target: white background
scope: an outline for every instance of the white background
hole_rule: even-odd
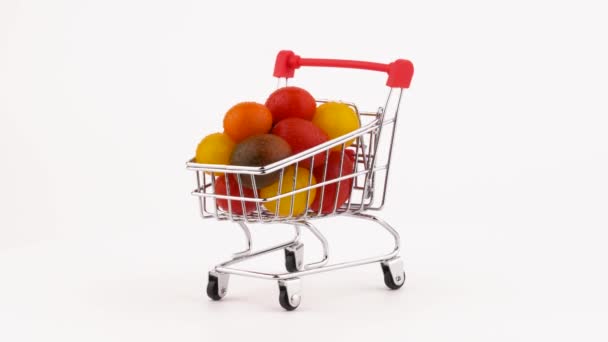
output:
[[[0,1],[0,341],[123,341],[326,340],[473,341],[606,340],[607,305],[608,153],[606,17],[598,1],[445,1],[345,3],[312,1],[245,2],[92,0]],[[220,130],[223,113],[234,103],[245,100],[263,101],[276,85],[271,73],[276,52],[288,48],[305,57],[333,57],[388,62],[400,57],[413,60],[416,69],[398,129],[388,206],[380,215],[397,227],[403,238],[408,283],[395,293],[385,290],[378,264],[305,278],[302,304],[296,312],[286,314],[278,305],[276,283],[232,277],[228,296],[219,303],[209,301],[203,293],[207,269],[244,245],[236,225],[200,220],[193,196],[194,176],[183,168],[202,136]],[[386,94],[383,74],[299,69],[295,82],[308,88],[315,96],[353,101],[374,111]],[[338,259],[384,251],[391,242],[376,230],[341,218],[321,224]],[[286,227],[253,227],[262,245],[288,236]],[[313,257],[318,250],[310,241],[306,254]],[[280,255],[268,263],[280,267]]]

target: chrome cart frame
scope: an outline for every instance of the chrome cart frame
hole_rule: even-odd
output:
[[[187,169],[196,172],[197,188],[191,193],[198,198],[201,215],[206,219],[227,220],[237,223],[244,233],[247,249],[233,254],[231,259],[215,266],[209,273],[207,295],[217,301],[226,296],[230,274],[277,281],[279,286],[279,303],[287,310],[293,310],[299,306],[301,299],[301,277],[313,274],[379,262],[383,271],[385,284],[391,289],[399,289],[405,282],[402,260],[399,256],[400,248],[400,238],[398,232],[386,222],[367,212],[381,210],[385,203],[392,152],[399,109],[405,88],[409,88],[413,70],[412,62],[401,60],[386,64],[330,59],[304,59],[289,51],[280,51],[277,57],[274,74],[279,80],[293,77],[296,69],[302,66],[341,67],[380,71],[388,74],[387,84],[390,88],[385,105],[374,112],[360,111],[354,103],[345,103],[356,112],[361,128],[272,164],[259,167],[252,167],[195,163],[193,159],[187,163]],[[317,219],[340,215],[374,222],[391,235],[394,241],[394,247],[385,254],[351,261],[329,264],[329,244],[325,237],[311,222]],[[286,242],[258,250],[253,250],[253,241],[249,225],[255,223],[281,223],[293,225],[295,236]],[[284,249],[286,273],[271,273],[235,268],[234,265],[253,258]],[[304,245],[300,240],[302,228],[307,229],[322,245],[322,255],[318,261],[303,263]],[[278,189],[276,194],[264,197],[256,186],[257,177],[271,174],[278,175]],[[331,158],[339,161],[339,170],[337,174],[327,170]],[[304,186],[296,186],[298,172],[305,175],[309,182]],[[216,186],[219,179],[224,176],[225,192],[217,191]],[[282,201],[289,201],[288,214],[278,209]],[[296,204],[305,198],[305,208],[299,211]],[[322,165],[315,168],[315,158],[324,158]],[[348,196],[340,201],[338,196],[345,191]],[[248,187],[253,190],[253,196],[247,196]],[[320,201],[311,203],[313,197]]]

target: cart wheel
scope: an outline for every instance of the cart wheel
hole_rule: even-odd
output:
[[[222,299],[226,295],[227,291],[229,276],[228,274],[220,273],[212,271],[209,274],[208,282],[206,291],[209,298],[213,300],[218,301]]]
[[[303,263],[303,249],[304,245],[300,242],[299,244],[285,248],[285,266],[288,272],[297,272],[301,270]]]
[[[292,311],[296,309],[299,305],[301,301],[300,290],[301,286],[299,278],[293,278],[283,281],[279,281],[279,303],[284,309],[288,311]]]
[[[381,262],[381,265],[384,277],[384,281],[387,287],[393,290],[396,290],[400,288],[404,285],[406,277],[403,268],[403,261],[399,256],[390,260],[385,261]]]

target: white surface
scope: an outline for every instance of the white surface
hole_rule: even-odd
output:
[[[0,341],[168,341],[224,340],[237,338],[279,340],[341,339],[350,340],[474,341],[607,340],[604,324],[608,318],[606,253],[608,192],[608,154],[606,88],[605,12],[591,1],[566,2],[514,1],[502,4],[475,1],[400,3],[377,1],[364,6],[301,2],[207,4],[201,1],[1,1],[0,8]],[[302,306],[294,313],[285,313],[278,307],[276,283],[232,277],[228,296],[220,303],[209,302],[202,294],[207,268],[243,246],[237,227],[201,221],[189,193],[195,180],[183,167],[201,136],[221,129],[221,116],[235,101],[264,99],[276,84],[271,74],[275,52],[289,48],[304,56],[346,58],[387,62],[400,57],[412,59],[417,70],[401,117],[388,206],[381,215],[398,228],[403,237],[408,283],[400,292],[385,291],[378,265],[305,278]],[[368,110],[377,108],[385,93],[383,75],[300,69],[295,80],[317,95],[355,101]],[[343,221],[325,226],[337,256],[380,250],[387,241],[364,227],[346,227]],[[285,232],[260,227],[256,232],[269,242]],[[346,242],[347,230],[356,232]]]

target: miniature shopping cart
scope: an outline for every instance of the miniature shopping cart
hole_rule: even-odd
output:
[[[402,260],[398,255],[400,250],[400,238],[398,232],[387,223],[368,212],[382,209],[385,202],[392,149],[400,104],[405,88],[409,88],[414,66],[410,61],[401,59],[385,64],[346,60],[302,58],[290,51],[282,51],[277,54],[274,73],[281,83],[287,85],[287,80],[294,76],[295,69],[306,66],[364,69],[388,73],[388,97],[383,106],[372,112],[361,111],[354,103],[345,103],[356,112],[360,122],[359,129],[274,163],[258,167],[253,167],[195,163],[193,159],[187,163],[187,169],[195,172],[197,185],[192,194],[198,197],[201,214],[205,218],[233,221],[238,224],[244,233],[247,245],[246,249],[233,255],[232,259],[215,266],[208,274],[207,295],[214,300],[221,300],[226,294],[230,275],[246,276],[277,281],[279,288],[279,303],[285,310],[293,310],[300,305],[301,277],[312,274],[378,262],[381,266],[386,286],[391,289],[400,289],[406,280]],[[328,242],[318,229],[312,224],[313,220],[338,216],[347,216],[374,222],[388,232],[394,240],[394,248],[386,254],[352,261],[329,264]],[[255,223],[280,223],[292,225],[296,235],[287,242],[259,250],[253,250],[249,225]],[[261,255],[284,249],[286,273],[269,273],[232,267],[237,264]],[[323,249],[323,254],[319,261],[304,264],[303,244],[300,240],[302,228],[306,229],[319,240]],[[271,174],[277,176],[279,185],[276,193],[264,197],[256,187],[256,180]],[[328,178],[328,161],[332,153],[339,153],[339,173]],[[296,186],[297,172],[307,168],[308,182],[305,186]],[[226,193],[216,193],[217,177],[226,177]],[[294,210],[294,203],[299,196],[306,196],[306,210]],[[290,205],[288,214],[280,213],[277,206],[285,200]],[[313,182],[312,169],[316,162],[321,165],[322,171]],[[321,196],[318,208],[311,208],[309,196]],[[347,200],[338,201],[341,187],[347,189]],[[217,203],[221,200],[228,205],[223,208]],[[293,185],[287,192],[282,184]],[[229,182],[227,177],[234,177],[235,182]],[[254,196],[245,195],[253,189]],[[318,158],[325,159],[320,164]],[[278,210],[272,210],[275,204]]]

